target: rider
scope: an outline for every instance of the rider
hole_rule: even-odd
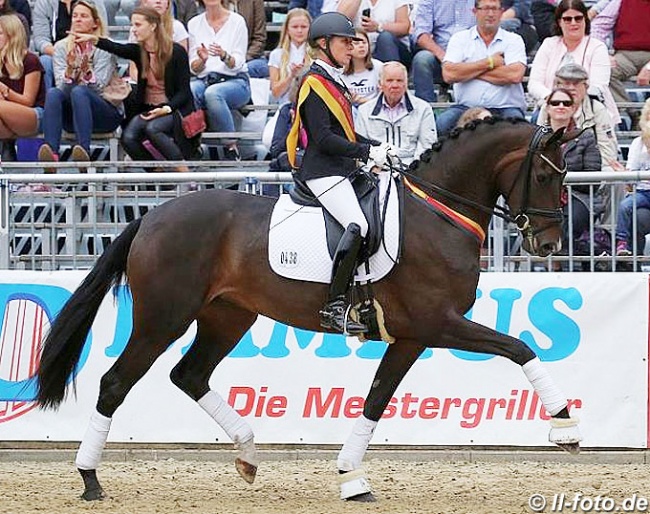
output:
[[[349,178],[358,167],[357,159],[365,162],[372,160],[380,169],[390,148],[386,143],[372,147],[372,142],[354,133],[350,94],[340,77],[351,58],[353,40],[358,39],[353,24],[345,15],[335,12],[327,12],[317,17],[310,26],[308,39],[316,58],[303,80],[298,95],[296,116],[287,140],[287,149],[291,165],[295,168],[295,156],[303,128],[307,143],[300,167],[294,174],[294,179],[305,184],[318,199],[324,208],[346,229],[337,247],[334,259],[328,300],[320,312],[321,327],[349,334],[368,332],[365,325],[348,319],[349,303],[347,296],[357,265],[357,257],[368,230],[368,223],[361,209]]]

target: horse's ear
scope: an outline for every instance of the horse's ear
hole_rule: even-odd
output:
[[[562,144],[565,133],[565,127],[559,129],[552,134],[544,141],[543,146],[544,150],[555,144]]]

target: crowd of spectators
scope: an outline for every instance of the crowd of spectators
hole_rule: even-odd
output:
[[[312,58],[305,43],[312,19],[325,11],[339,11],[353,20],[360,40],[354,43],[353,60],[341,76],[353,96],[356,124],[368,135],[394,144],[404,156],[416,157],[428,145],[460,123],[485,114],[524,118],[553,127],[563,115],[571,128],[593,128],[593,145],[599,152],[598,169],[620,169],[616,131],[623,118],[631,119],[636,130],[641,109],[619,105],[630,100],[627,92],[632,79],[642,88],[650,84],[650,2],[639,0],[290,0],[276,48],[270,48],[265,0],[34,0],[0,0],[0,136],[3,160],[16,160],[16,140],[44,134],[39,156],[42,161],[59,160],[62,130],[73,133],[72,160],[91,160],[91,133],[112,131],[122,125],[122,147],[132,159],[195,159],[198,145],[183,142],[179,119],[196,109],[205,110],[208,130],[225,133],[237,132],[236,112],[252,102],[251,79],[268,79],[268,102],[280,104],[269,133],[275,133],[270,155],[277,170],[284,167],[282,138],[292,118],[296,89]],[[103,91],[122,68],[116,58],[132,62],[123,80],[131,82],[131,94],[117,102]],[[236,138],[222,141],[223,152],[210,154],[211,158],[241,159]],[[130,22],[132,27],[121,31],[108,32],[108,26]],[[431,102],[451,102],[446,108],[432,109]],[[165,37],[144,36],[145,31],[164,32]]]

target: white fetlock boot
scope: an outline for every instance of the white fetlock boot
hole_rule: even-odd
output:
[[[557,445],[570,453],[575,454],[580,452],[579,443],[583,440],[578,425],[580,420],[576,417],[572,417],[568,418],[550,418],[551,428],[549,435],[549,441]]]

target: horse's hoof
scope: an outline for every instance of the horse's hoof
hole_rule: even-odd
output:
[[[87,489],[84,492],[81,496],[82,499],[86,501],[93,501],[102,500],[105,498],[105,494],[102,488],[100,486],[99,488]]]
[[[377,500],[375,496],[370,492],[366,492],[358,495],[356,495],[346,499],[345,501],[353,501],[357,502],[366,503],[376,502]]]
[[[252,484],[255,480],[258,467],[243,460],[239,458],[236,458],[235,461],[236,470],[240,475],[247,483]]]
[[[556,443],[557,445],[558,446],[569,453],[573,455],[578,455],[580,452],[580,447],[579,443],[575,442],[577,443]]]

